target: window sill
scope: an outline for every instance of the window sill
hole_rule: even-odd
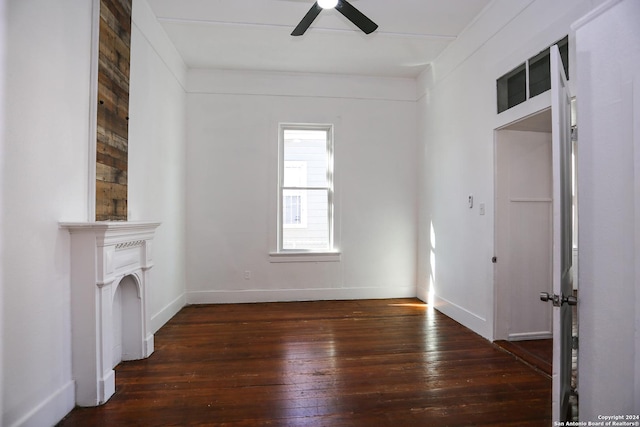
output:
[[[341,259],[341,252],[299,252],[291,251],[289,252],[271,252],[269,255],[269,259],[271,263],[280,263],[303,262],[339,262]]]

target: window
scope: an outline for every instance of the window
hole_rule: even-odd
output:
[[[333,252],[333,129],[331,125],[308,125],[280,124],[279,146],[278,235],[278,252]]]
[[[497,94],[498,114],[517,105],[533,97],[545,92],[551,88],[550,65],[550,49],[546,48],[538,54],[497,80]],[[559,49],[567,79],[569,78],[569,45],[568,36],[565,37],[556,43]]]

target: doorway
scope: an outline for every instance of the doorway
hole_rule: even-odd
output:
[[[496,180],[496,220],[495,224],[496,246],[496,287],[495,294],[496,310],[494,338],[510,342],[549,339],[553,337],[552,308],[550,304],[540,304],[539,292],[552,291],[553,201],[551,110],[548,108],[495,130]]]
[[[553,351],[552,310],[551,304],[540,304],[539,297],[540,292],[552,292],[552,197],[551,110],[547,108],[495,130],[496,220],[495,224],[496,246],[495,328],[494,333],[495,343],[505,350],[545,373],[551,376]],[[577,270],[577,221],[576,214],[575,157],[572,161],[573,225],[573,283],[574,297],[578,295]],[[573,350],[572,387],[577,387],[577,350]],[[576,307],[573,307],[573,335],[577,336],[578,317]],[[575,98],[571,110],[571,126],[575,128]],[[572,158],[577,154],[576,141],[572,141]]]
[[[578,303],[572,264],[572,252],[577,242],[571,238],[577,220],[575,212],[576,203],[572,160],[576,153],[575,110],[558,47],[553,45],[550,50],[551,89],[549,107],[542,107],[534,113],[514,120],[495,128],[495,194],[496,199],[495,234],[495,249],[494,338],[509,343],[540,339],[545,335],[552,335],[552,407],[555,420],[563,421],[575,418],[577,413],[577,377],[576,360],[577,344],[575,307]],[[551,330],[547,332],[539,325],[546,325],[545,308],[540,306],[540,299],[547,305],[552,305],[550,320]],[[519,204],[549,204],[550,208],[538,207],[529,209]],[[544,141],[549,133],[551,137],[550,151]],[[551,157],[551,168],[540,159]],[[550,198],[541,190],[551,187]],[[535,141],[534,145],[525,145],[526,140]],[[550,174],[536,173],[550,169]],[[546,275],[549,264],[552,274]],[[538,132],[546,136],[533,137]],[[536,150],[539,155],[528,155]]]

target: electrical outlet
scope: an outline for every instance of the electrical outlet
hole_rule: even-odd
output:
[[[250,280],[251,278],[251,272],[250,270],[246,270],[244,273],[244,279],[246,280]]]

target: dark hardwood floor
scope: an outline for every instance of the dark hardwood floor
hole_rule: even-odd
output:
[[[525,362],[540,370],[550,376],[552,375],[553,339],[538,339],[536,340],[514,341],[499,340],[494,343],[509,352],[520,358]]]
[[[116,393],[105,405],[95,408],[76,408],[58,426],[335,426],[547,426],[551,424],[551,382],[549,378],[439,312],[429,309],[417,299],[187,306],[155,334],[155,353],[146,360],[121,363],[116,369]]]

